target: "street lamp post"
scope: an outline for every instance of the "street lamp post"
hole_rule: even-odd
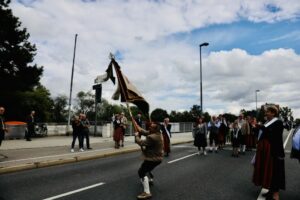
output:
[[[203,46],[207,46],[210,44],[206,42],[204,43],[203,43],[199,45],[200,49],[200,105],[201,113],[202,115],[203,109],[203,102],[202,87],[202,63],[201,48]]]
[[[255,94],[256,102],[256,112],[257,110],[257,93],[261,91],[259,90],[255,90]]]

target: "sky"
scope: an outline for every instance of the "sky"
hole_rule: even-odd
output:
[[[189,110],[194,105],[200,105],[200,44],[208,42],[209,46],[201,47],[202,67],[203,110],[212,114],[219,114],[227,112],[237,115],[241,109],[251,110],[256,109],[256,94],[258,107],[266,103],[274,103],[291,108],[295,118],[300,118],[300,1],[295,0],[152,0],[12,0],[10,7],[30,34],[30,41],[36,45],[37,51],[34,62],[45,68],[41,83],[50,90],[52,97],[63,95],[69,96],[75,33],[78,34],[74,70],[73,99],[79,91],[91,91],[96,76],[104,73],[110,61],[109,52],[113,53],[123,72],[128,78],[139,90],[150,105],[150,110],[161,108],[168,111],[180,111]],[[111,82],[104,82],[103,87],[102,97],[115,104],[121,103],[110,99],[116,88]]]

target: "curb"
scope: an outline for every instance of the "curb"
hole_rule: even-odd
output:
[[[31,163],[7,167],[0,167],[0,175],[5,174],[22,171],[33,169],[42,168],[66,164],[74,163],[82,161],[92,160],[101,158],[110,157],[118,155],[130,153],[140,151],[140,147],[138,146],[136,147],[131,148],[127,149],[124,149],[120,151],[116,151],[104,153],[96,155],[78,156],[70,158],[60,159],[48,161],[35,162]],[[194,140],[183,140],[185,141],[181,141],[173,142],[172,145],[182,144],[191,142]]]

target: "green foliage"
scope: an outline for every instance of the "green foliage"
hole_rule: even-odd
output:
[[[43,68],[33,64],[34,57],[36,53],[36,47],[28,41],[30,35],[27,32],[26,28],[21,28],[21,23],[17,17],[13,16],[12,12],[9,6],[10,1],[6,0],[0,2],[0,81],[0,105],[4,106],[7,110],[6,114],[8,119],[15,120],[21,120],[24,118],[24,114],[34,106],[38,106],[34,110],[42,109],[42,105],[39,105],[37,101],[43,102],[47,104],[51,104],[49,99],[48,94],[45,90],[41,91],[41,86],[39,86],[39,81],[43,71]],[[50,116],[47,108],[45,112],[41,112],[39,117],[44,120],[49,118]],[[34,98],[32,101],[27,98]]]
[[[51,120],[52,116],[53,101],[50,96],[50,92],[43,86],[39,85],[32,91],[21,92],[19,91],[13,94],[13,98],[11,104],[12,105],[17,105],[15,106],[9,107],[9,109],[6,114],[7,114],[7,118],[11,120],[19,120],[23,121],[25,120],[27,115],[29,115],[32,110],[36,110],[36,117],[38,122],[43,122]]]
[[[190,112],[193,117],[196,118],[202,115],[201,111],[201,107],[198,105],[193,105],[193,107],[192,107]]]
[[[283,118],[281,119],[286,119],[291,120],[289,119],[293,118],[291,109],[287,107],[280,107],[279,111],[279,115]]]
[[[75,105],[75,109],[77,113],[83,113],[87,114],[90,111],[94,110],[95,106],[95,95],[90,92],[91,91],[85,92],[81,91],[77,93],[77,99],[76,97],[77,105],[76,107]]]
[[[68,115],[67,104],[67,100],[68,100],[67,96],[63,95],[59,96],[57,96],[54,100],[53,112],[52,121],[55,122],[67,122]]]
[[[37,64],[32,64],[35,55],[36,49],[35,45],[32,45],[28,40],[30,35],[27,32],[26,28],[21,28],[21,23],[17,17],[13,16],[11,9],[8,8],[8,0],[0,5],[0,25],[1,29],[0,34],[0,90],[5,92],[16,91],[24,91],[31,90],[38,84],[43,71],[42,67],[37,67]]]

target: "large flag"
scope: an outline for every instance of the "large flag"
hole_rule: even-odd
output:
[[[118,81],[118,87],[112,98],[117,101],[121,95],[121,102],[129,102],[134,104],[147,116],[149,116],[149,105],[138,90],[137,89],[128,79],[121,71],[120,67],[116,61],[112,58],[111,65],[112,63],[114,67],[117,75]]]
[[[97,76],[95,80],[94,81],[95,84],[102,84],[100,83],[105,82],[109,79],[111,79],[111,80],[115,85],[115,77],[113,75],[112,62],[111,62],[106,70],[105,74],[104,74]]]

